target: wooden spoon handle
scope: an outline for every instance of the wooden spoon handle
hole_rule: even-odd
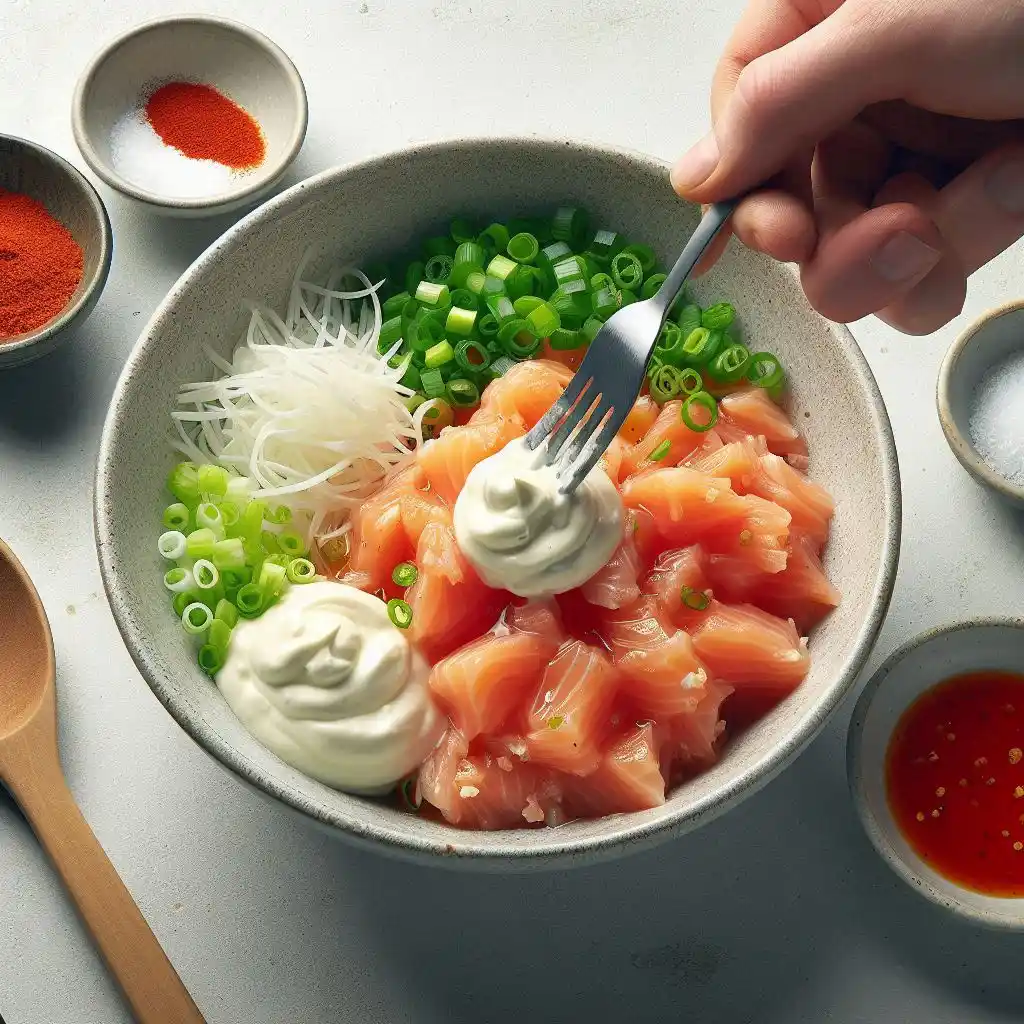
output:
[[[78,910],[139,1024],[205,1024],[204,1019],[78,807],[67,786],[54,750],[54,757],[32,758],[32,772],[17,772],[18,778],[8,778],[8,783],[77,906]]]

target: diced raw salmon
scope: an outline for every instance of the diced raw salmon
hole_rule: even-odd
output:
[[[429,681],[431,691],[448,714],[456,728],[471,742],[478,734],[498,731],[513,712],[534,691],[548,662],[555,654],[557,644],[534,633],[516,632],[503,635],[485,635],[463,646],[434,666]]]
[[[480,410],[466,426],[445,428],[437,438],[427,442],[418,450],[416,457],[432,489],[452,508],[470,472],[478,463],[502,450],[509,442],[523,435],[527,431],[523,420],[517,416],[494,415],[476,420]]]
[[[623,608],[604,612],[600,617],[599,635],[615,657],[632,650],[642,650],[667,641],[674,628],[663,615],[660,605],[654,597],[642,595],[636,602]]]
[[[572,774],[585,775],[597,768],[600,745],[607,730],[609,712],[617,690],[618,678],[612,663],[602,651],[577,640],[564,646],[545,671],[528,715],[526,739],[530,762],[549,766]]]
[[[521,421],[525,426],[524,432],[534,426],[562,394],[573,374],[565,367],[553,361],[534,359],[515,364],[505,374],[488,385],[483,394],[479,410],[474,415],[471,422],[477,424],[496,418],[502,418]]]
[[[805,645],[792,622],[778,618],[752,605],[729,605],[713,601],[709,613],[693,633],[694,649],[715,678],[738,687],[747,686],[790,692],[805,678],[810,666],[810,658]]]
[[[841,594],[829,581],[819,558],[817,541],[795,533],[791,535],[786,569],[776,575],[760,577],[759,584],[752,592],[752,600],[760,607],[782,618],[792,618],[802,632],[807,633],[829,612],[840,604]]]
[[[410,638],[432,665],[464,644],[488,631],[494,624],[511,597],[507,592],[494,590],[483,583],[458,549],[452,528],[446,524],[430,523],[422,534],[416,555],[419,576],[405,596],[414,615],[409,630]]]
[[[653,566],[640,583],[642,592],[656,600],[662,618],[689,630],[699,623],[704,613],[700,606],[708,595],[709,587],[708,571],[709,557],[700,545],[692,545],[685,548],[665,551],[658,557]],[[690,597],[690,603],[697,607],[691,607],[683,601],[684,587]]]
[[[750,387],[724,397],[720,403],[720,423],[731,424],[752,435],[764,435],[770,451],[778,455],[796,454],[807,455],[806,442],[791,423],[783,410],[771,400],[763,388]]]
[[[709,475],[730,480],[733,488],[738,494],[746,494],[750,492],[755,480],[762,472],[760,458],[765,450],[756,439],[740,441],[722,445],[713,451],[702,454],[695,453],[684,462],[687,467]]]
[[[558,604],[552,599],[532,599],[524,603],[510,605],[505,612],[504,623],[509,632],[522,632],[536,635],[553,644],[553,652],[568,638],[562,624]]]
[[[632,603],[638,598],[640,593],[637,581],[641,564],[636,545],[634,527],[635,517],[630,510],[624,518],[624,534],[621,542],[605,565],[579,588],[583,596],[591,604],[610,609],[616,609]]]
[[[709,679],[704,688],[704,695],[694,711],[674,716],[666,721],[663,727],[664,741],[661,750],[662,768],[667,778],[671,778],[675,770],[684,766],[689,770],[706,767],[717,761],[719,741],[726,728],[721,716],[722,704],[733,691],[732,686]]]
[[[654,400],[648,395],[641,395],[627,416],[621,429],[619,435],[627,445],[636,445],[653,426],[659,416],[660,408]]]
[[[702,433],[690,430],[681,419],[681,401],[670,401],[665,403],[654,423],[640,441],[625,450],[620,472],[623,481],[646,469],[675,465],[701,443]],[[666,441],[670,443],[668,451],[658,462],[651,461],[650,455]]]
[[[615,813],[644,810],[661,806],[665,801],[665,780],[661,773],[659,748],[652,723],[642,723],[623,729],[610,739],[604,749],[597,769],[589,776],[572,787],[567,794],[569,809],[574,816],[593,817]]]
[[[761,472],[753,474],[749,490],[789,511],[792,517],[792,527],[817,544],[819,550],[828,537],[830,523],[835,508],[833,500],[825,489],[788,464],[786,460],[774,454],[766,454],[759,459]]]
[[[642,714],[660,719],[687,712],[695,712],[706,692],[708,673],[697,657],[690,636],[680,629],[667,639],[615,654],[615,665],[623,675],[622,693]]]
[[[599,460],[598,464],[615,484],[619,483],[621,471],[621,464],[627,446],[616,436]]]
[[[403,497],[413,489],[420,478],[418,466],[410,464],[385,480],[380,490],[361,505],[353,517],[348,561],[342,581],[368,592],[374,592],[386,586],[396,565],[412,557],[416,549],[406,533],[402,510]]]

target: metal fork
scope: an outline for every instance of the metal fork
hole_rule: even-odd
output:
[[[570,495],[597,463],[618,432],[639,395],[650,358],[671,307],[700,257],[727,221],[736,206],[735,200],[714,204],[708,209],[655,296],[629,305],[614,313],[598,332],[566,390],[526,436],[526,446],[533,451],[547,441],[544,464],[558,464],[559,491]]]

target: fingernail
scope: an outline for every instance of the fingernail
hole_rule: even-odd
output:
[[[1014,215],[1024,214],[1024,157],[1014,157],[1001,162],[990,176],[987,183],[987,191],[994,204],[1004,211]]]
[[[677,161],[670,174],[670,180],[674,189],[681,191],[699,186],[709,178],[718,164],[720,156],[717,141],[713,132],[710,132]]]
[[[885,280],[891,283],[901,283],[922,275],[936,265],[941,257],[941,252],[907,231],[900,231],[888,239],[875,253],[870,260],[873,269]]]

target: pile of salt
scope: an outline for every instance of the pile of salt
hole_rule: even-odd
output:
[[[986,374],[975,390],[969,425],[971,441],[979,453],[994,471],[1015,485],[1024,486],[1024,350],[1009,357]]]

